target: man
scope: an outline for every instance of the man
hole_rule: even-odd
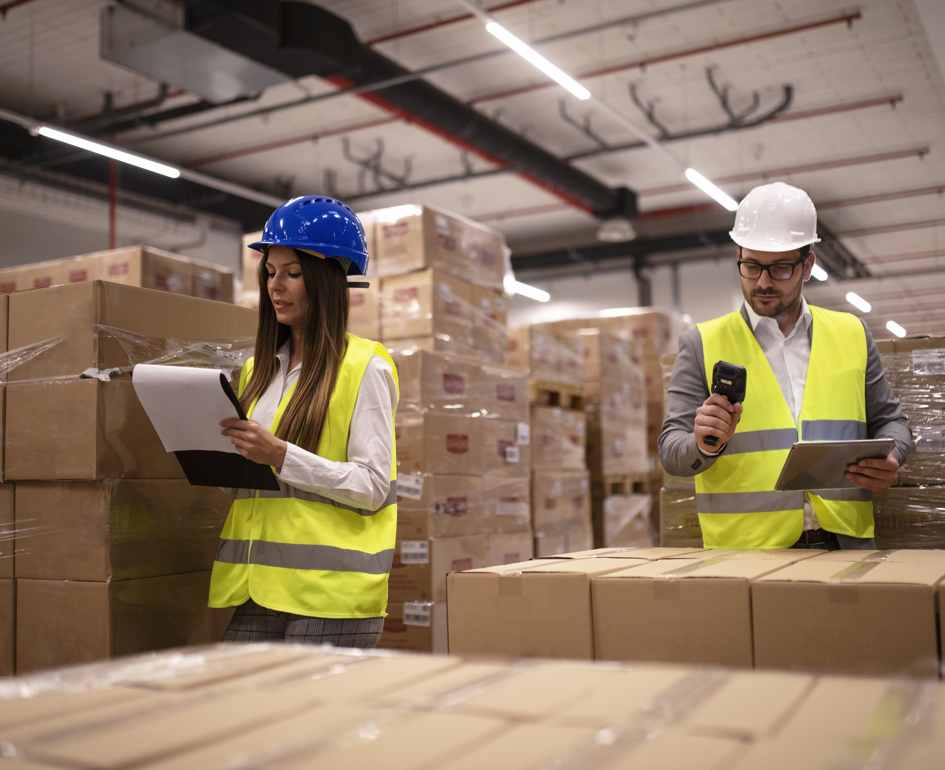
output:
[[[659,448],[662,465],[671,475],[696,476],[696,502],[706,548],[874,548],[872,493],[889,489],[911,446],[911,433],[900,406],[889,386],[874,342],[867,327],[853,315],[808,306],[801,293],[817,258],[810,247],[817,242],[815,206],[804,191],[779,182],[754,188],[739,205],[731,237],[738,247],[736,261],[745,302],[739,311],[702,324],[680,336]],[[846,477],[860,489],[778,492],[773,489],[790,446],[797,440],[860,439],[892,436],[897,444],[885,459],[864,460],[848,468]],[[744,404],[732,405],[719,394],[710,394],[712,368],[719,359],[747,369],[747,393]],[[710,435],[719,438],[715,447],[705,441]]]

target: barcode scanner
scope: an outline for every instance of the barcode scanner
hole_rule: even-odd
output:
[[[718,361],[714,364],[711,392],[721,395],[734,405],[744,400],[746,391],[747,372],[744,367],[722,361]],[[705,436],[704,443],[713,447],[718,445],[719,437],[713,436]]]

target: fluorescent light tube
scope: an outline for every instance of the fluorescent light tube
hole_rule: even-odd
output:
[[[816,279],[820,281],[826,281],[829,277],[827,272],[821,267],[815,263],[812,269],[812,276]]]
[[[685,169],[685,175],[688,180],[719,203],[729,211],[736,211],[738,206],[737,202],[701,174],[692,168]]]
[[[845,297],[847,301],[858,309],[865,313],[871,312],[871,304],[853,292],[848,292]]]
[[[78,148],[91,152],[171,178],[180,178],[180,171],[174,167],[144,158],[118,149],[111,146],[102,144],[45,126],[41,126],[37,131],[39,135],[72,145]]]
[[[550,293],[533,286],[520,282],[508,275],[504,281],[504,288],[508,294],[513,295],[517,294],[541,302],[548,302],[550,299]]]
[[[904,328],[894,321],[891,320],[886,323],[886,328],[895,335],[900,338],[906,336],[906,331]]]
[[[545,74],[554,80],[579,99],[584,100],[589,99],[591,95],[589,91],[518,38],[495,21],[486,22],[486,30]]]

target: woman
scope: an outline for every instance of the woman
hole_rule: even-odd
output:
[[[349,275],[366,275],[368,262],[363,228],[354,213],[340,201],[325,197],[304,196],[287,201],[270,216],[261,241],[249,245],[263,254],[259,267],[260,303],[255,355],[242,369],[238,396],[250,420],[229,419],[220,423],[241,456],[273,467],[280,482],[278,492],[240,490],[224,528],[211,574],[210,607],[237,607],[224,641],[285,641],[373,648],[379,641],[386,612],[388,577],[394,552],[396,523],[396,471],[393,418],[398,400],[397,373],[384,346],[347,333]]]

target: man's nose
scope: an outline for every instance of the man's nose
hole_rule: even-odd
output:
[[[774,286],[774,282],[770,275],[769,270],[763,270],[760,276],[757,281],[758,286],[761,288],[771,288]]]

